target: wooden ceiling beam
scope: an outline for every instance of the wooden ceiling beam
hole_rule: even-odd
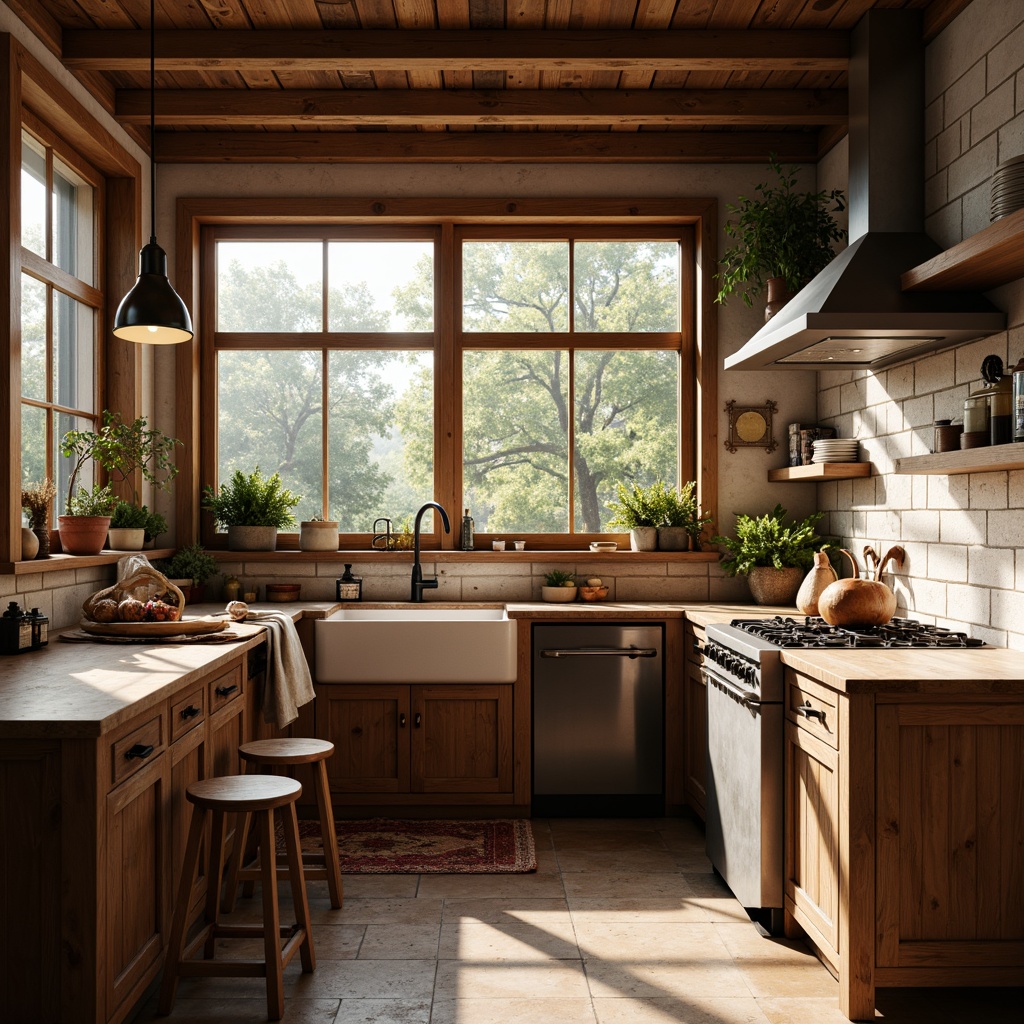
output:
[[[157,149],[158,163],[305,163],[314,162],[403,163],[764,163],[773,151],[782,162],[814,162],[818,156],[816,132],[651,132],[511,132],[501,133],[383,132],[366,133],[356,132],[183,132],[161,133]]]
[[[201,71],[215,68],[239,70],[330,70],[344,72],[432,70],[439,71],[612,71],[638,68],[647,71],[823,71],[848,69],[849,33],[829,30],[631,31],[363,30],[353,31],[315,31],[169,30],[156,32],[157,69],[168,71]],[[143,71],[149,68],[149,33],[135,30],[72,30],[63,32],[62,59],[68,68],[105,71]]]
[[[358,125],[590,125],[596,124],[681,126],[728,125],[845,125],[848,116],[846,91],[780,90],[395,90],[167,90],[156,93],[156,119],[160,125],[220,127],[314,125],[324,128]],[[149,121],[149,90],[121,90],[116,95],[115,116],[122,124],[143,125]]]

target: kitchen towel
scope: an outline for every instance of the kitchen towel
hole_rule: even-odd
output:
[[[245,620],[265,627],[267,635],[267,677],[262,698],[263,718],[279,728],[285,728],[298,717],[298,708],[314,699],[315,695],[307,662],[291,614],[279,611],[249,611]]]

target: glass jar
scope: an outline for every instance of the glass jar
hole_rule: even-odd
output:
[[[1013,431],[1013,441],[1024,442],[1024,355],[1013,368],[1012,397],[1012,408],[1011,412]]]
[[[964,434],[976,434],[983,433],[987,436],[989,432],[989,407],[988,396],[985,391],[972,393],[964,402]]]
[[[990,427],[990,444],[995,445],[1008,443],[1013,441],[1012,405],[1012,381],[1010,375],[1005,375],[989,389]]]

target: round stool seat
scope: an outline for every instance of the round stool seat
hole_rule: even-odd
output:
[[[186,797],[191,803],[204,808],[243,812],[271,809],[295,802],[302,790],[301,783],[288,777],[268,775],[239,775],[212,778],[192,783],[186,788]]]
[[[310,738],[281,738],[250,741],[239,746],[239,754],[243,760],[268,764],[299,764],[314,763],[328,758],[334,751],[334,744],[325,740]]]

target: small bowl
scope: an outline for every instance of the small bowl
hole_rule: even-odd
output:
[[[581,586],[578,588],[581,599],[585,601],[600,601],[607,598],[610,589],[606,586]]]
[[[554,587],[542,586],[542,599],[547,602],[567,603],[572,601],[576,598],[578,587]]]
[[[603,541],[596,541],[589,544],[590,550],[594,552],[613,552],[617,550],[617,542]]]
[[[290,602],[299,600],[301,584],[268,584],[265,587],[267,602]]]

